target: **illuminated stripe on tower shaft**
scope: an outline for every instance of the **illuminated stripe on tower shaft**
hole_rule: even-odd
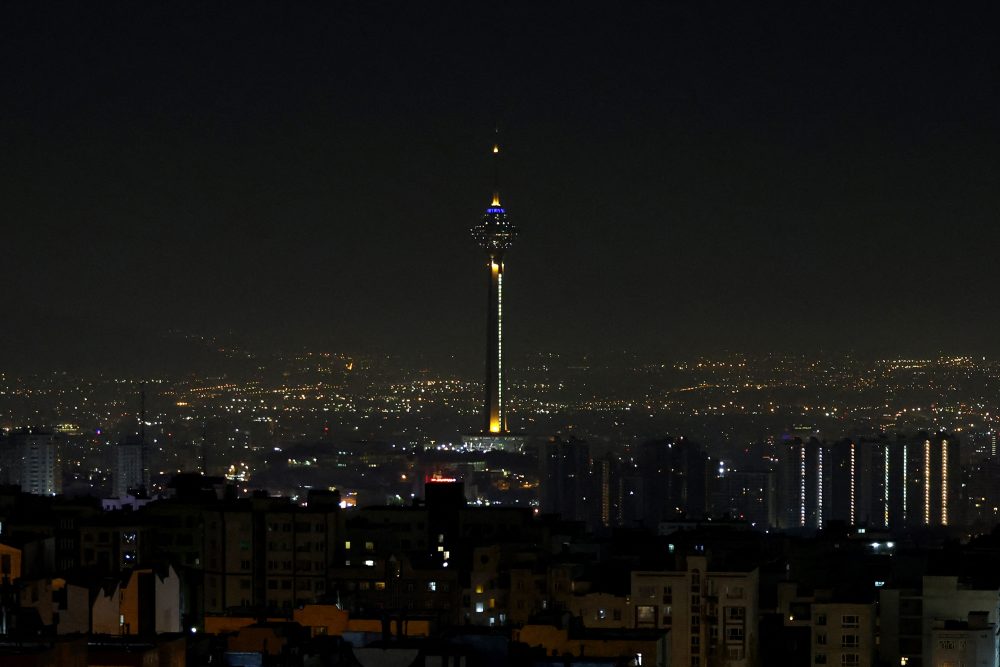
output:
[[[504,268],[502,259],[492,259],[489,264],[490,279],[488,309],[488,338],[486,363],[485,414],[486,422],[483,429],[490,433],[497,434],[507,431],[506,418],[504,413],[502,324],[503,298],[503,276]]]

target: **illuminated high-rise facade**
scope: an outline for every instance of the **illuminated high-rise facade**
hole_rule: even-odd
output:
[[[801,528],[818,529],[823,527],[825,519],[824,510],[829,497],[828,489],[829,469],[826,445],[814,436],[806,440],[796,437],[781,443],[778,450],[777,471],[777,493],[779,509],[777,516],[777,526],[782,529]]]
[[[896,485],[890,485],[891,463],[890,440],[882,435],[868,437],[864,436],[842,440],[834,443],[828,448],[828,489],[825,495],[827,506],[824,514],[828,520],[838,521],[854,526],[889,528],[891,503],[890,492]]]
[[[0,442],[0,482],[19,486],[23,492],[38,495],[55,495],[62,492],[62,485],[59,436],[51,433],[27,429],[13,434],[6,442]]]
[[[483,430],[484,434],[502,435],[507,433],[508,429],[505,407],[505,381],[503,361],[503,309],[504,255],[511,246],[517,234],[517,228],[510,223],[500,201],[499,189],[496,185],[491,203],[480,222],[471,229],[472,236],[478,245],[485,251],[487,271],[489,281],[487,311],[487,343],[486,350],[484,416]],[[493,147],[494,161],[498,163],[500,148],[498,144]]]

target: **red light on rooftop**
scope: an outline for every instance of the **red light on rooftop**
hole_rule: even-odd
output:
[[[425,483],[454,483],[458,481],[456,478],[447,477],[443,477],[436,475],[432,475],[425,478]]]

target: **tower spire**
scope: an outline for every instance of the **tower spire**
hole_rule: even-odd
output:
[[[494,171],[494,184],[492,206],[500,206],[499,179],[500,148],[499,135],[499,127],[497,123],[495,130],[495,139],[492,151],[493,155]]]

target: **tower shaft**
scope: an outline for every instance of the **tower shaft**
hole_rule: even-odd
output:
[[[503,343],[503,282],[504,266],[502,257],[491,257],[488,263],[489,281],[487,312],[487,339],[485,372],[486,380],[485,384],[484,425],[484,432],[495,434],[507,432],[506,416],[504,408]]]

